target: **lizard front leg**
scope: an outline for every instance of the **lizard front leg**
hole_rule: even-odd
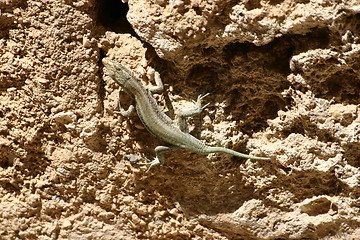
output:
[[[151,73],[147,74],[149,75],[149,81],[150,81],[154,80],[156,85],[155,86],[153,85],[146,86],[147,89],[152,93],[159,93],[163,91],[164,89],[164,88],[161,77],[160,78],[160,73],[152,69]]]
[[[178,119],[177,123],[181,131],[187,133],[189,132],[187,123],[186,118],[194,116],[199,114],[210,104],[208,103],[203,106],[202,107],[202,102],[203,98],[204,98],[210,94],[211,93],[205,93],[207,94],[203,94],[199,95],[196,102],[194,101],[195,106],[194,108],[181,111],[178,115]]]
[[[118,101],[119,111],[116,113],[120,113],[123,117],[130,117],[130,116],[134,111],[135,109],[134,104],[131,104],[126,110],[122,107],[120,99],[120,91],[119,93],[119,97]]]

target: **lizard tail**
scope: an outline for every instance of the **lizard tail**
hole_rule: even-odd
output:
[[[233,150],[221,147],[209,147],[211,146],[204,148],[204,153],[207,153],[205,154],[220,152],[230,154],[238,157],[251,159],[260,160],[270,160],[270,158],[262,157],[258,157],[245,154],[241,153],[238,152]]]

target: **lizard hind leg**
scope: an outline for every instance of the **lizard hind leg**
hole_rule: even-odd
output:
[[[164,164],[165,160],[165,158],[164,153],[168,151],[174,150],[176,147],[161,146],[157,146],[155,149],[156,157],[151,161],[144,163],[139,163],[137,164],[144,165],[149,165],[148,170],[147,168],[146,173],[149,172],[152,167],[155,166]]]

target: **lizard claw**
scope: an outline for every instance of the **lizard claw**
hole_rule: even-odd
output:
[[[191,101],[195,104],[196,104],[200,103],[201,106],[201,102],[205,97],[206,97],[212,93],[207,93],[205,94],[199,94],[196,101],[194,100]]]
[[[148,169],[144,172],[146,173],[149,172],[152,167],[157,165],[161,165],[161,163],[159,159],[157,158],[153,158],[155,159],[147,164],[148,165],[149,165]]]
[[[202,105],[202,100],[207,96],[211,94],[212,93],[208,93],[204,94],[200,94],[198,97],[196,102],[194,102],[198,109],[202,109],[200,111],[204,110],[209,104],[210,103],[208,103],[203,106]]]
[[[201,100],[211,94],[210,91],[209,93],[201,94],[199,95],[197,100],[199,100],[197,101]]]
[[[205,105],[201,107],[201,110],[203,110],[211,103],[209,103],[205,104]]]

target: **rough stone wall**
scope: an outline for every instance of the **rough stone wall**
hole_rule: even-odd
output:
[[[327,0],[319,1],[263,0],[233,1],[129,0],[126,20],[126,4],[114,1],[100,1],[1,0],[0,8],[0,239],[305,239],[356,239],[360,234],[360,169],[360,4],[358,0]],[[145,130],[137,116],[123,118],[116,113],[119,90],[124,103],[132,102],[114,81],[108,78],[102,68],[101,59],[106,56],[126,64],[148,84],[153,83],[152,75],[156,69],[161,74],[166,90],[163,94],[155,96],[160,105],[172,119],[180,109],[191,107],[198,94],[212,92],[206,99],[210,104],[201,115],[190,120],[192,134],[213,146],[219,145],[250,154],[271,157],[270,161],[245,160],[222,154],[198,155],[185,150],[177,150],[166,154],[166,164],[145,173],[146,166],[131,165],[125,156],[129,154],[152,158],[159,141]]]

